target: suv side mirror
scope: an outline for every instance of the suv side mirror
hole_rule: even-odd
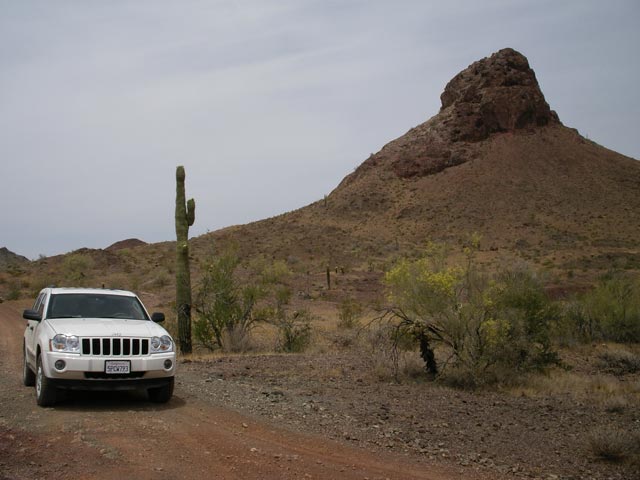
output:
[[[154,312],[151,316],[152,321],[156,323],[161,323],[165,321],[165,317],[164,313],[158,312]]]
[[[37,321],[41,321],[42,319],[41,315],[36,311],[29,309],[23,311],[23,318],[29,320]]]

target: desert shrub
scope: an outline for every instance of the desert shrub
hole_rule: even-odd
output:
[[[629,402],[625,396],[619,395],[612,395],[604,400],[603,403],[604,410],[608,413],[621,413],[625,411],[629,406]]]
[[[640,342],[640,280],[623,273],[611,273],[602,278],[595,288],[590,292],[581,298],[583,323],[588,327],[584,333],[588,340],[595,338],[619,342]]]
[[[168,286],[171,282],[171,280],[168,274],[164,272],[161,272],[155,276],[152,282],[152,286],[156,288],[162,288]]]
[[[597,458],[608,461],[618,463],[629,460],[637,460],[640,456],[640,434],[629,429],[616,427],[611,426],[592,431],[588,438],[588,443],[592,452]]]
[[[337,326],[343,329],[351,329],[355,327],[363,313],[362,305],[356,300],[351,297],[346,297],[340,304],[338,314],[339,320]]]
[[[491,278],[477,268],[474,255],[478,240],[472,239],[471,245],[465,249],[465,263],[461,265],[446,265],[446,247],[430,244],[423,257],[413,261],[402,260],[386,274],[385,280],[393,306],[386,311],[394,326],[398,340],[410,336],[419,349],[427,371],[434,375],[440,374],[434,351],[434,345],[442,345],[450,354],[450,361],[445,363],[448,371],[440,377],[451,379],[458,386],[476,387],[485,384],[514,381],[527,371],[542,368],[556,360],[551,345],[549,329],[559,313],[545,293],[541,282],[530,269],[518,266]]]
[[[258,277],[260,282],[264,284],[281,284],[285,283],[291,274],[287,263],[281,260],[269,260],[264,257],[257,257],[250,260],[249,269]]]
[[[90,255],[82,253],[73,253],[64,258],[62,269],[66,281],[75,285],[80,285],[86,282],[89,271],[94,267],[95,263],[93,259]]]
[[[239,264],[239,258],[233,253],[227,253],[210,258],[205,264],[199,288],[196,293],[194,304],[196,315],[193,325],[195,338],[205,347],[211,350],[220,349],[231,351],[240,351],[247,346],[247,337],[256,320],[253,311],[257,301],[262,295],[261,289],[255,285],[240,285],[234,274]]]
[[[623,348],[614,348],[606,351],[599,355],[600,367],[607,371],[616,375],[622,375],[639,372],[640,370],[640,356],[634,354]]]
[[[288,286],[282,285],[277,285],[274,290],[274,298],[277,308],[284,308],[284,306],[289,304],[292,294],[291,290]]]
[[[553,350],[551,333],[554,326],[561,320],[561,311],[558,305],[552,302],[545,291],[543,283],[537,274],[524,265],[517,265],[510,269],[500,272],[494,285],[494,291],[489,294],[490,300],[494,304],[496,314],[507,321],[510,329],[509,340],[509,355],[517,355],[525,367],[535,369],[558,361],[557,353]],[[512,359],[511,364],[517,363],[517,359]]]
[[[572,336],[574,340],[585,342],[597,340],[620,342],[640,342],[640,278],[632,276],[626,273],[612,272],[601,278],[593,289],[565,303],[563,311],[563,327],[566,339]]]
[[[311,325],[308,310],[303,310],[279,319],[276,323],[280,337],[278,349],[286,352],[293,353],[302,352],[308,347],[311,340]]]
[[[310,343],[312,331],[310,322],[311,318],[310,314],[308,310],[302,310],[289,313],[284,312],[275,319],[274,324],[277,326],[279,335],[278,350],[291,353],[296,353],[304,351]]]
[[[195,297],[194,306],[196,313],[194,324],[194,335],[198,342],[208,349],[221,349],[234,352],[245,351],[250,347],[250,333],[258,322],[267,322],[276,326],[280,335],[279,349],[286,351],[300,351],[309,343],[311,331],[308,312],[296,312],[289,314],[286,309],[292,294],[289,286],[285,283],[291,274],[285,262],[269,261],[262,257],[252,260],[247,268],[241,269],[240,260],[233,249],[219,255],[211,256],[203,265],[203,274]]]
[[[259,318],[275,326],[277,330],[278,334],[276,349],[283,352],[295,353],[303,351],[309,345],[311,338],[311,316],[308,310],[297,310],[290,313],[287,308],[291,297],[291,289],[281,284],[272,289],[272,298],[259,311]]]
[[[16,280],[10,280],[8,283],[8,288],[6,296],[7,301],[8,300],[18,300],[21,296],[21,287],[20,283]]]

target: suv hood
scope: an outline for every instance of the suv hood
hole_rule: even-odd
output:
[[[67,318],[63,319],[51,319],[46,321],[56,334],[60,334],[75,335],[79,337],[149,337],[166,335],[168,334],[164,328],[150,320],[111,319],[99,318]]]

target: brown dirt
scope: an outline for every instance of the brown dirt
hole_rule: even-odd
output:
[[[0,479],[71,478],[94,479],[145,478],[164,479],[186,478],[257,479],[387,479],[415,479],[488,478],[472,471],[461,472],[456,468],[431,464],[421,459],[349,446],[312,433],[296,432],[277,422],[248,413],[240,413],[208,398],[212,390],[198,388],[211,374],[203,365],[202,377],[192,365],[180,377],[174,398],[165,407],[149,404],[143,396],[132,394],[74,394],[54,408],[44,409],[36,406],[32,389],[21,386],[21,338],[24,325],[20,318],[21,304],[5,303],[0,306],[0,358],[2,389],[0,393]],[[258,392],[257,397],[268,403],[268,399]]]
[[[552,478],[633,479],[638,472],[634,465],[602,463],[591,456],[586,445],[588,432],[610,426],[637,430],[640,419],[636,407],[608,415],[599,403],[582,401],[564,394],[532,397],[493,393],[462,392],[424,382],[398,384],[376,380],[366,359],[350,353],[320,353],[301,355],[261,355],[223,356],[182,362],[174,398],[165,406],[150,404],[142,394],[114,394],[74,393],[53,409],[37,408],[32,389],[20,385],[22,322],[19,315],[24,304],[9,302],[0,305],[0,382],[0,479],[43,478],[78,478],[101,479],[131,478],[316,479],[465,479]]]

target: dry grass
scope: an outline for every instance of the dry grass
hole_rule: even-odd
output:
[[[557,369],[545,375],[536,375],[529,377],[525,385],[516,388],[512,391],[518,395],[531,396],[570,394],[580,398],[591,397],[610,398],[617,395],[627,395],[631,396],[640,394],[640,384],[632,382],[623,382],[613,376],[600,374],[591,375],[569,372]]]
[[[618,375],[625,375],[640,372],[640,355],[636,354],[621,346],[612,346],[599,355],[599,366],[606,371]]]
[[[626,461],[630,461],[637,462],[640,458],[640,432],[634,431],[627,428],[611,427],[594,431],[590,433],[587,440],[591,451],[597,458],[611,462],[620,463]]]

